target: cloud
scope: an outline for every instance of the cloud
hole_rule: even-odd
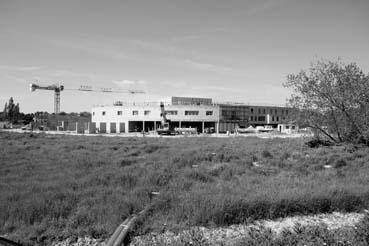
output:
[[[146,93],[147,93],[148,89],[148,82],[145,80],[112,80],[112,83],[123,89],[128,90],[136,91],[140,91]]]
[[[69,38],[61,37],[56,39],[47,37],[37,37],[42,41],[51,44],[55,46],[62,47],[68,49],[78,50],[90,54],[111,58],[118,60],[125,60],[130,58],[124,51],[121,45],[118,45],[108,41],[109,40],[96,40],[89,38]]]
[[[10,75],[6,75],[4,76],[12,82],[20,83],[21,84],[26,84],[30,82],[25,78],[17,76]]]
[[[196,69],[210,72],[214,72],[223,75],[230,76],[234,76],[245,77],[250,78],[249,73],[245,70],[236,69],[231,67],[215,64],[209,63],[205,63],[189,59],[187,59],[183,61],[186,65]]]
[[[265,11],[269,11],[279,6],[284,5],[290,1],[291,0],[267,0],[263,1],[258,1],[256,5],[247,9],[245,14],[252,15],[265,12]]]
[[[185,35],[183,36],[177,36],[170,38],[170,41],[173,43],[178,43],[190,41],[194,41],[200,39],[200,36],[198,35]]]
[[[121,87],[125,87],[135,85],[144,85],[148,82],[144,80],[139,80],[135,81],[131,80],[112,80],[112,84],[113,83]]]
[[[42,67],[38,66],[22,66],[6,65],[0,65],[0,70],[15,71],[34,71],[42,69]]]

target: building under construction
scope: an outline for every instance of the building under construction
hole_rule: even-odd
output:
[[[199,133],[204,132],[208,129],[213,129],[217,133],[232,132],[238,127],[261,126],[269,125],[276,129],[278,125],[286,122],[289,112],[289,108],[278,106],[269,106],[251,105],[236,103],[214,103],[211,98],[172,97],[170,102],[164,102],[166,116],[175,127],[184,128],[197,128]],[[96,129],[101,133],[120,133],[150,131],[155,131],[161,126],[162,118],[161,108],[159,102],[143,103],[128,103],[118,102],[111,106],[97,106],[92,109],[92,122],[96,124]]]

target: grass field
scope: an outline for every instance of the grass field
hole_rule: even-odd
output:
[[[150,202],[150,191],[160,191],[160,195],[153,200],[153,207],[137,226],[135,233],[141,234],[153,231],[180,230],[193,225],[214,226],[248,222],[257,219],[268,219],[298,214],[309,214],[336,211],[358,211],[369,206],[369,148],[350,146],[337,146],[312,149],[302,144],[302,139],[264,139],[239,137],[233,138],[118,138],[63,136],[36,134],[0,133],[0,236],[5,234],[14,239],[39,244],[70,237],[87,235],[96,238],[107,238],[129,214],[140,211]]]

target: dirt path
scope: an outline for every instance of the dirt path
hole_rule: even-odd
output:
[[[353,227],[364,217],[365,213],[343,213],[336,212],[329,214],[322,214],[307,216],[297,216],[274,220],[262,220],[246,225],[242,224],[226,227],[210,228],[200,227],[192,228],[196,231],[200,231],[205,239],[215,245],[230,245],[241,238],[247,236],[247,234],[251,228],[257,229],[263,227],[270,229],[277,235],[284,230],[293,228],[297,224],[304,226],[312,226],[322,224],[324,224],[331,230],[347,227]],[[171,232],[159,233],[161,234],[153,233],[133,238],[131,245],[139,246],[146,245],[150,245],[151,240],[155,240],[157,242],[162,242],[167,245],[171,245],[171,242],[178,241],[182,237],[187,237],[191,235],[191,231],[184,231],[178,234],[175,234]],[[80,238],[76,241],[67,240],[53,243],[52,246],[83,246],[87,245],[94,246],[103,246],[106,244],[100,240],[92,239],[87,237],[85,238]]]

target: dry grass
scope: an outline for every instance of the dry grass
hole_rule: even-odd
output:
[[[130,214],[141,210],[150,200],[150,191],[160,191],[161,195],[153,201],[154,205],[135,233],[143,233],[169,229],[175,231],[193,225],[213,226],[247,222],[256,219],[268,219],[296,214],[306,214],[336,211],[357,211],[368,206],[369,200],[369,165],[369,148],[350,146],[338,146],[310,149],[301,144],[300,139],[275,139],[265,140],[254,138],[116,138],[61,136],[0,133],[0,233],[27,242],[41,244],[69,237],[88,235],[97,238],[107,238],[122,220]],[[323,168],[329,164],[333,168]]]

